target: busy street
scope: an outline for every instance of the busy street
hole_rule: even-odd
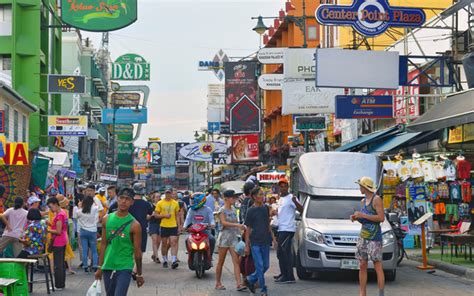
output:
[[[0,296],[76,296],[176,295],[191,296],[250,295],[393,296],[474,295],[474,0],[19,0],[0,0]]]

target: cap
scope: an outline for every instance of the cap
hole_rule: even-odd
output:
[[[129,188],[123,188],[119,193],[119,197],[127,197],[131,199],[133,199],[135,195],[135,193],[133,189]]]
[[[134,190],[135,194],[140,195],[144,195],[146,194],[146,190],[145,186],[141,183],[135,183],[133,186],[133,192]]]
[[[286,177],[283,177],[279,179],[278,184],[285,183],[285,184],[289,184],[289,183]]]
[[[223,195],[224,195],[224,198],[231,198],[236,196],[236,194],[234,190],[226,190]]]
[[[170,188],[166,188],[165,191],[165,193],[172,193],[172,189]]]
[[[377,189],[374,182],[372,178],[364,176],[365,177],[363,177],[355,182],[356,183],[370,191],[370,192],[374,193],[378,190]]]
[[[29,197],[27,201],[28,205],[31,205],[36,202],[41,202],[41,198],[40,200],[37,196],[33,196]]]

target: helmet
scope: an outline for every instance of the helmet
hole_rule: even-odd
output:
[[[204,206],[206,202],[206,195],[202,193],[197,193],[192,196],[192,200],[193,202],[190,209],[197,210]]]
[[[146,194],[146,190],[145,186],[141,183],[138,182],[133,185],[133,189],[135,193],[135,194],[140,195],[144,195]]]

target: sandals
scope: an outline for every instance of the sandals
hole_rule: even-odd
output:
[[[157,257],[154,255],[151,256],[151,257],[154,262],[158,264],[162,263],[161,262],[158,257]]]
[[[240,292],[242,292],[246,290],[247,290],[247,286],[241,285],[239,286],[238,286],[236,290]]]
[[[221,285],[220,286],[216,286],[215,289],[216,290],[226,290],[225,286]]]

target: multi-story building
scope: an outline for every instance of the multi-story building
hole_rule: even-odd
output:
[[[49,0],[45,1],[35,0],[31,1],[13,0],[0,0],[0,79],[11,84],[13,89],[30,103],[38,107],[38,111],[29,116],[29,142],[31,150],[37,150],[41,147],[48,147],[47,126],[47,114],[60,114],[61,98],[57,95],[47,96],[47,73],[61,73],[61,26],[58,18],[56,1]]]

